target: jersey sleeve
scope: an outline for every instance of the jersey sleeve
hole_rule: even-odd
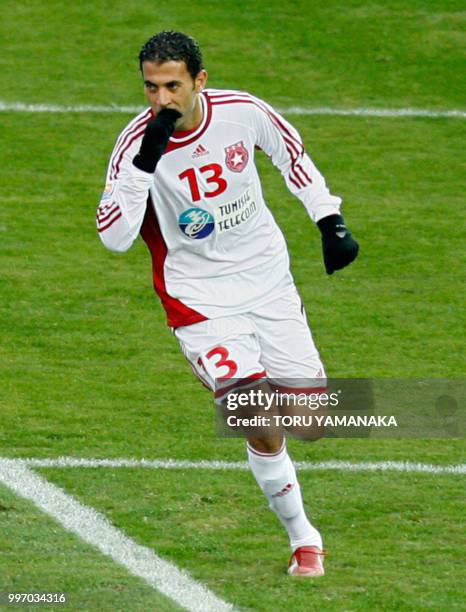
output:
[[[289,190],[302,201],[310,216],[316,222],[326,216],[339,213],[340,205],[342,201],[340,197],[332,195],[327,187],[325,180],[305,151],[301,138],[297,130],[270,106],[256,97],[254,117],[257,144],[271,159],[273,163],[281,172]]]
[[[131,162],[138,151],[147,121],[150,117],[146,120],[137,118],[120,134],[110,158],[104,191],[98,207],[96,219],[99,236],[104,246],[113,251],[123,252],[129,249],[138,235],[144,218],[150,187],[153,181],[153,175],[136,168]]]

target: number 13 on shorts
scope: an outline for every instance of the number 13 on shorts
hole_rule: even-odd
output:
[[[208,374],[209,371],[205,364],[206,361],[209,365],[209,370],[213,367],[216,375],[212,378],[220,378],[223,380],[233,378],[238,371],[238,365],[234,360],[230,359],[230,355],[228,349],[223,346],[217,346],[210,350],[204,355],[204,359],[200,358],[198,359],[198,363]]]
[[[224,381],[232,378],[241,379],[248,378],[252,375],[262,374],[266,375],[264,369],[259,360],[260,356],[260,351],[256,339],[249,335],[244,335],[233,340],[224,342],[207,350],[198,356],[197,365],[199,372],[207,379],[209,383],[214,389],[216,380],[220,380]]]

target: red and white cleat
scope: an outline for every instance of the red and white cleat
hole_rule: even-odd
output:
[[[326,554],[326,552],[315,546],[303,546],[294,551],[290,559],[288,566],[288,575],[307,577],[319,577],[324,575],[323,558]]]

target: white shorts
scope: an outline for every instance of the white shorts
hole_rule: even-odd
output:
[[[184,354],[191,364],[194,372],[208,388],[214,391],[219,388],[219,380],[223,388],[227,385],[229,379],[252,380],[265,378],[276,380],[290,388],[304,388],[317,386],[308,382],[312,379],[326,379],[325,371],[308,325],[302,303],[294,284],[289,284],[283,294],[279,298],[248,313],[207,320],[193,325],[176,328],[174,333],[179,341]]]

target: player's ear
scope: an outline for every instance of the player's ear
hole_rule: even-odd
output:
[[[207,81],[208,75],[207,73],[203,68],[198,74],[195,79],[195,89],[196,93],[200,93],[205,87]]]

